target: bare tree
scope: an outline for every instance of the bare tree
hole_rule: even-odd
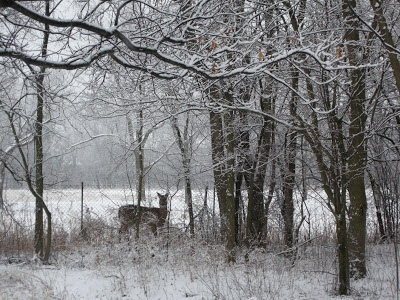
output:
[[[184,127],[183,132],[179,128],[177,119],[176,115],[171,117],[171,126],[175,135],[176,141],[181,154],[181,158],[183,169],[184,176],[185,196],[185,202],[187,203],[189,215],[189,225],[190,235],[194,238],[195,231],[194,224],[193,201],[192,197],[191,176],[190,172],[191,168],[190,166],[191,158],[191,138],[189,134],[189,113],[187,113]]]

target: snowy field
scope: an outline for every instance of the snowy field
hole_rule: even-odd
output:
[[[118,216],[118,208],[123,205],[134,203],[135,192],[125,188],[115,189],[107,189],[85,188],[83,194],[83,220],[92,219],[101,219],[108,228],[114,229],[119,226]],[[52,214],[52,222],[55,228],[62,226],[63,230],[70,232],[77,226],[80,226],[82,211],[82,192],[78,189],[56,189],[52,190],[46,190],[44,194],[44,199],[48,208]],[[34,222],[34,215],[35,199],[27,189],[23,190],[5,190],[4,196],[7,210],[17,222],[29,228],[33,228]],[[169,197],[171,209],[170,219],[171,223],[184,227],[188,224],[188,215],[184,198],[183,192],[177,191]],[[155,190],[148,193],[146,199],[142,205],[152,207],[159,207],[157,193],[158,191]],[[201,191],[194,194],[194,208],[197,212],[201,210],[204,196]],[[213,214],[212,207],[213,207],[212,200],[210,197],[209,204],[210,209],[209,214]],[[219,214],[214,208],[214,215]]]
[[[31,262],[10,265],[0,264],[0,299],[162,299],[184,299],[197,300],[208,299],[245,300],[280,299],[313,299],[317,300],[332,299],[396,299],[396,282],[393,250],[391,245],[368,246],[368,277],[352,283],[350,296],[340,297],[335,294],[336,277],[334,247],[311,245],[302,249],[294,266],[288,259],[273,253],[251,253],[249,263],[244,262],[240,255],[238,264],[229,265],[224,262],[222,247],[206,247],[198,243],[186,242],[184,247],[160,248],[158,243],[143,243],[139,248],[124,243],[59,254],[55,263],[50,266],[44,266]]]
[[[126,204],[132,204],[136,192],[125,188],[115,189],[107,189],[85,188],[83,195],[83,221],[90,219],[100,219],[109,229],[116,229],[120,225],[117,216],[119,207]],[[56,229],[61,227],[67,232],[71,232],[75,227],[80,227],[81,217],[81,189],[55,189],[45,191],[44,199],[52,215],[52,223]],[[302,235],[313,236],[323,234],[334,235],[334,220],[324,201],[325,197],[322,192],[313,191],[309,193],[307,200],[303,205],[302,211],[305,218],[301,228]],[[34,210],[35,202],[33,197],[28,190],[5,190],[6,208],[17,222],[29,228],[33,228],[34,220]],[[170,193],[169,201],[170,213],[170,223],[174,226],[184,228],[189,222],[187,208],[184,199],[184,192],[179,190]],[[211,218],[218,218],[218,203],[215,203],[213,192],[208,190],[207,201],[207,208],[208,222],[212,222]],[[282,227],[280,212],[276,208],[270,210],[269,223],[269,228],[278,230]],[[205,191],[193,191],[194,215],[197,216],[203,207]],[[377,231],[375,212],[371,197],[369,197],[370,201],[368,213],[368,231],[372,234]],[[152,190],[147,193],[146,199],[142,205],[159,207],[158,202],[157,192],[163,193],[163,191]],[[297,195],[295,205],[295,220],[297,224],[301,218],[301,206],[300,195]]]

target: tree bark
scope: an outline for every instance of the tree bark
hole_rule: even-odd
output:
[[[226,180],[227,184],[226,205],[226,220],[227,218],[226,226],[227,224],[226,233],[226,245],[228,257],[228,262],[236,262],[236,256],[235,252],[236,248],[236,228],[235,219],[236,221],[235,199],[234,195],[235,191],[235,166],[234,143],[235,145],[234,136],[234,113],[231,109],[226,113],[225,118],[226,139],[227,143],[227,161]],[[226,91],[224,96],[231,106],[233,102],[231,91]]]
[[[35,254],[39,256],[42,260],[44,255],[43,250],[44,245],[43,242],[44,229],[43,220],[43,208],[42,204],[43,200],[44,180],[43,175],[43,119],[44,95],[45,91],[44,86],[44,81],[46,69],[45,67],[41,67],[39,72],[36,76],[37,102],[36,109],[35,135],[34,139],[35,151],[35,180],[36,192],[35,225],[35,239],[34,244]],[[49,25],[45,24],[45,28],[41,55],[44,60],[47,55],[47,51],[50,32]],[[50,17],[50,12],[49,1],[47,0],[45,6],[46,8],[45,15]],[[51,231],[51,228],[47,229]]]
[[[348,153],[348,165],[349,175],[348,190],[350,199],[349,216],[349,245],[350,275],[354,278],[362,278],[366,276],[365,246],[366,240],[366,225],[367,205],[365,189],[365,185],[366,151],[365,133],[366,115],[364,106],[366,101],[365,82],[365,68],[357,68],[350,71],[351,80],[350,103],[350,111],[349,122],[350,120],[349,135],[350,143]],[[355,66],[361,64],[364,57],[364,50],[360,43],[359,28],[359,23],[354,17],[350,9],[356,8],[356,1],[352,0],[345,0],[343,3],[343,15],[346,25],[345,38],[348,58],[350,65]]]
[[[346,222],[345,209],[343,207],[338,218],[336,228],[338,248],[337,253],[338,251],[339,271],[339,295],[347,295],[349,291],[350,287],[349,268],[348,245],[347,226]]]
[[[290,130],[287,137],[288,143],[286,151],[287,152],[286,159],[286,164],[284,180],[284,194],[282,214],[284,222],[284,235],[286,247],[290,248],[293,247],[294,212],[294,205],[293,196],[295,184],[295,177],[296,165],[295,161],[296,155],[296,147],[297,133],[292,130]]]
[[[210,113],[211,147],[213,168],[214,178],[214,184],[217,194],[218,201],[221,226],[220,231],[222,238],[225,238],[226,228],[226,201],[227,188],[225,159],[224,147],[223,120],[222,113],[218,112],[215,112],[211,110]]]
[[[192,192],[191,184],[190,163],[190,155],[188,131],[189,123],[189,116],[187,116],[185,128],[184,132],[184,136],[183,138],[177,123],[177,119],[173,116],[171,122],[172,128],[176,137],[176,141],[181,154],[182,163],[184,176],[185,190],[185,201],[188,207],[189,217],[189,228],[190,236],[194,237],[195,232],[194,219],[193,207]]]
[[[36,196],[35,219],[35,239],[34,246],[35,252],[41,259],[43,256],[43,208],[41,204],[41,199],[43,199],[43,149],[42,138],[43,130],[42,126],[43,120],[43,106],[44,102],[43,95],[43,81],[44,77],[43,72],[36,81],[38,94],[37,99],[37,114],[35,128],[35,136],[34,140],[35,148],[35,181],[36,191],[38,195]],[[46,70],[41,69],[41,73]]]
[[[368,171],[368,173],[372,189],[373,192],[377,219],[379,231],[381,241],[384,242],[387,240],[387,235],[385,231],[382,214],[382,198],[379,189],[375,180],[372,174]]]
[[[1,210],[4,206],[4,195],[5,177],[5,162],[4,164],[1,160],[0,163],[0,208]]]
[[[379,30],[383,37],[384,45],[388,51],[388,54],[398,92],[400,93],[400,62],[398,58],[398,54],[397,54],[392,50],[395,49],[395,44],[390,30],[388,26],[387,21],[384,15],[382,7],[382,0],[370,0],[370,4],[375,14]]]
[[[263,119],[263,123],[259,135],[258,143],[254,157],[253,165],[250,170],[250,178],[247,182],[248,188],[248,209],[247,218],[246,239],[246,243],[249,248],[252,245],[261,245],[262,241],[265,236],[265,231],[264,233],[266,218],[265,214],[264,193],[264,189],[266,173],[270,154],[272,148],[275,125],[273,120],[266,116]],[[272,114],[274,109],[274,98],[272,94],[272,89],[270,80],[266,83],[266,87],[260,80],[259,84],[263,94],[260,98],[260,104],[261,110],[267,114]]]
[[[139,108],[139,110],[137,113],[137,118],[136,139],[135,156],[136,164],[135,162],[136,176],[136,186],[137,198],[138,216],[136,226],[136,238],[139,238],[139,229],[141,221],[142,213],[140,208],[142,203],[144,199],[145,191],[144,179],[145,175],[144,164],[144,154],[143,123],[143,110]]]
[[[127,111],[126,117],[128,132],[132,144],[133,144],[135,160],[135,169],[136,177],[135,184],[137,201],[138,213],[137,211],[138,217],[136,220],[135,233],[135,237],[139,238],[140,234],[139,230],[141,221],[141,211],[140,207],[144,199],[145,190],[144,181],[145,174],[144,159],[144,145],[145,140],[143,136],[143,112],[140,108],[136,113],[137,121],[136,132],[130,115]]]

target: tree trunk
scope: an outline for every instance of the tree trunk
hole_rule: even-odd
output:
[[[341,119],[337,118],[335,111],[331,110],[329,106],[325,108],[329,112],[327,120],[329,127],[331,146],[329,151],[321,140],[318,125],[319,121],[316,114],[312,114],[311,127],[307,124],[293,111],[303,130],[300,131],[310,146],[315,157],[318,168],[323,189],[327,196],[327,205],[335,218],[337,241],[337,246],[339,277],[339,285],[338,290],[341,295],[347,295],[350,287],[348,251],[348,240],[346,218],[346,154],[344,148],[344,138]],[[336,107],[336,100],[334,95],[332,101],[329,100],[330,96],[326,93],[325,105],[331,105]]]
[[[227,169],[226,180],[227,184],[226,205],[226,220],[227,218],[226,226],[227,224],[226,233],[226,245],[228,257],[228,262],[236,262],[236,256],[235,252],[236,246],[236,234],[235,222],[236,218],[235,203],[235,199],[234,195],[235,191],[235,169],[234,143],[234,112],[231,110],[226,113],[225,118],[226,139],[227,143]],[[231,93],[228,90],[225,94],[225,98],[231,105],[233,101]]]
[[[44,233],[43,222],[43,208],[41,204],[41,199],[43,199],[43,143],[42,145],[43,139],[42,140],[43,130],[43,116],[44,94],[44,90],[43,86],[45,69],[42,68],[36,82],[38,95],[37,96],[36,118],[35,129],[35,136],[34,140],[35,148],[35,183],[37,195],[36,197],[35,220],[35,240],[34,244],[35,252],[40,258],[43,258],[43,237]]]
[[[377,220],[378,224],[379,232],[381,241],[384,242],[387,240],[387,234],[386,234],[383,220],[382,211],[382,197],[376,182],[372,174],[368,171],[368,173],[373,193],[376,211]]]
[[[286,164],[284,180],[284,201],[283,205],[284,235],[286,247],[291,248],[293,247],[293,243],[294,215],[294,205],[293,196],[295,184],[295,174],[296,166],[295,162],[296,154],[296,142],[297,136],[296,132],[290,130],[288,136],[288,140],[286,160]]]
[[[1,210],[4,206],[4,195],[5,177],[5,164],[2,162],[0,162],[0,208]]]
[[[36,111],[35,134],[34,140],[35,150],[35,178],[36,194],[35,221],[35,236],[34,247],[36,256],[37,254],[42,260],[44,256],[43,249],[44,245],[43,244],[44,227],[43,222],[43,204],[42,206],[43,198],[44,183],[43,172],[43,117],[44,95],[45,91],[44,86],[44,81],[46,69],[47,68],[41,67],[39,73],[36,77],[37,101]],[[49,25],[45,24],[45,28],[41,55],[43,59],[46,59],[50,32],[49,31]],[[50,17],[50,12],[49,1],[47,0],[46,3],[46,10],[45,15]],[[47,229],[51,231],[51,227]]]
[[[366,101],[365,84],[365,69],[358,68],[350,71],[352,87],[350,98],[350,120],[349,134],[350,144],[348,152],[348,165],[349,175],[348,190],[350,199],[349,218],[349,245],[350,275],[354,278],[362,278],[366,276],[365,246],[366,238],[366,225],[367,203],[366,199],[364,178],[366,165],[366,154],[365,129],[366,117],[364,105]],[[343,15],[348,29],[345,32],[345,38],[347,45],[348,58],[350,65],[356,66],[362,63],[364,52],[360,44],[359,30],[358,29],[359,25],[350,10],[356,8],[356,2],[353,0],[347,0],[343,2]]]
[[[252,167],[250,170],[250,178],[247,182],[248,188],[248,209],[247,218],[246,239],[246,243],[249,248],[252,245],[261,245],[262,241],[266,234],[264,233],[266,218],[265,214],[264,193],[264,186],[268,162],[273,143],[275,125],[273,120],[266,116],[263,119],[263,124],[259,134],[259,139]],[[264,85],[260,80],[259,84],[263,94],[260,98],[260,102],[261,110],[267,114],[272,114],[274,109],[274,99],[272,92],[271,82],[269,81]]]
[[[139,230],[142,214],[140,207],[144,199],[145,189],[144,179],[145,175],[144,164],[144,147],[143,142],[144,144],[143,133],[143,110],[139,109],[137,113],[137,119],[136,138],[135,157],[136,161],[135,165],[136,173],[136,188],[137,198],[138,216],[136,224],[136,238],[139,238]]]
[[[251,167],[249,162],[250,152],[250,134],[248,120],[248,113],[243,111],[239,111],[237,116],[236,127],[235,129],[238,133],[235,138],[236,142],[236,151],[235,155],[236,159],[236,167],[235,196],[235,204],[236,216],[235,220],[236,228],[236,243],[238,244],[242,241],[245,234],[243,231],[243,220],[244,220],[242,192],[243,181],[246,180],[246,175],[248,178],[248,174]],[[244,97],[244,101],[248,101],[248,92],[243,90]]]
[[[211,147],[213,168],[214,178],[214,184],[217,194],[218,201],[221,226],[220,232],[222,238],[225,238],[226,228],[226,202],[227,186],[226,175],[225,156],[223,142],[224,144],[223,123],[222,113],[210,111],[210,119],[211,141]]]
[[[275,191],[276,181],[276,163],[273,159],[271,169],[271,173],[269,185],[267,200],[265,203],[264,212],[265,219],[263,233],[264,231],[264,239],[268,238],[267,237],[268,231],[268,220],[270,204],[272,203],[273,197]]]
[[[135,165],[136,173],[136,186],[137,204],[138,216],[136,224],[136,238],[138,239],[140,234],[139,231],[142,214],[140,207],[144,199],[144,175],[145,177],[144,170],[144,156],[142,143],[139,143],[137,148],[135,151],[135,157],[136,161]]]
[[[246,242],[248,247],[253,246],[251,245],[259,246],[262,244],[262,240],[264,236],[264,232],[263,231],[265,227],[264,224],[265,218],[264,211],[264,184],[265,174],[254,174],[251,179],[249,185],[249,194],[247,218],[247,227]]]
[[[400,93],[400,62],[398,58],[398,54],[397,54],[392,50],[395,48],[395,44],[392,35],[391,31],[388,26],[386,19],[383,12],[382,6],[382,1],[376,0],[370,0],[371,7],[373,10],[377,20],[379,32],[380,32],[382,36],[385,43],[385,46],[388,51],[388,54],[398,92]]]
[[[288,135],[288,140],[286,162],[284,181],[284,200],[283,207],[284,212],[283,216],[284,224],[284,234],[286,246],[289,248],[293,248],[294,230],[294,203],[293,196],[295,184],[297,141],[297,131],[293,129],[290,129]],[[293,8],[289,1],[284,1],[283,3],[289,10],[290,22],[295,35],[297,35],[300,29],[301,24],[304,19],[305,14],[306,0],[300,0],[299,5],[298,13],[296,16],[296,9]],[[297,114],[298,97],[297,92],[299,89],[299,71],[296,69],[291,67],[291,74],[292,78],[291,83],[292,90],[289,104],[289,108],[292,116]]]
[[[138,212],[137,210],[138,217],[136,220],[135,233],[135,237],[139,239],[140,233],[141,211],[140,207],[145,197],[145,184],[144,180],[145,176],[144,157],[144,147],[145,139],[143,135],[143,111],[139,108],[136,112],[136,131],[135,129],[129,112],[126,113],[126,119],[128,130],[128,134],[132,145],[133,145],[135,160],[135,173],[136,177],[135,184]],[[118,84],[119,86],[119,79],[117,79]]]
[[[349,268],[348,246],[347,243],[348,239],[347,234],[347,227],[346,222],[345,209],[343,208],[340,214],[336,223],[336,228],[338,248],[337,247],[339,266],[339,295],[348,295],[350,287]]]
[[[241,188],[243,181],[244,176],[242,170],[238,170],[236,174],[235,185],[235,241],[238,246],[241,241],[241,236],[242,220],[241,207],[242,197],[241,192]]]
[[[176,139],[177,144],[181,154],[185,186],[185,201],[188,207],[189,217],[189,226],[190,236],[194,237],[195,230],[194,223],[193,203],[192,196],[191,180],[190,167],[190,151],[188,131],[189,125],[189,116],[187,116],[186,123],[184,131],[184,136],[183,138],[177,123],[177,119],[174,117],[172,117],[171,123]]]
[[[13,135],[15,142],[17,148],[21,157],[22,165],[24,169],[25,175],[25,179],[29,189],[32,194],[39,203],[40,207],[42,207],[46,214],[47,218],[47,240],[46,247],[44,252],[43,261],[47,263],[50,257],[52,237],[51,214],[46,205],[43,199],[37,192],[34,187],[29,169],[28,160],[27,162],[26,156],[22,149],[22,145],[18,136],[14,123],[12,114],[6,112]]]
[[[297,133],[295,129],[290,129],[286,137],[287,142],[285,152],[288,154],[285,156],[284,181],[284,187],[283,192],[284,196],[283,203],[283,214],[282,214],[284,222],[284,235],[286,247],[291,248],[293,247],[294,231],[294,203],[293,196],[295,185],[296,159],[297,147]],[[293,76],[291,84],[293,90],[290,99],[289,107],[292,116],[297,115],[297,95],[294,91],[298,91],[299,79],[299,72],[293,68],[291,71],[291,76]],[[298,30],[297,20],[295,17],[293,11],[292,25],[296,33]]]

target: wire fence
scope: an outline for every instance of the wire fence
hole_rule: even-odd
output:
[[[121,206],[129,204],[137,204],[136,192],[128,186],[110,187],[99,187],[87,186],[81,185],[46,189],[44,193],[44,200],[52,216],[53,249],[60,249],[82,237],[92,242],[110,241],[119,239],[118,231],[121,225],[118,216],[118,210]],[[0,212],[0,253],[18,253],[33,247],[35,219],[35,198],[26,187],[21,189],[5,189],[3,195],[4,205]],[[220,242],[220,226],[218,202],[214,191],[206,188],[202,190],[194,190],[192,195],[193,203],[193,211],[196,236],[208,242]],[[316,235],[335,236],[335,229],[333,216],[325,206],[319,194],[310,194],[306,203],[296,202],[295,209],[295,224],[299,224],[299,220],[305,219],[300,229],[300,234],[304,235],[306,239]],[[189,235],[189,213],[183,190],[168,191],[168,228],[182,235]],[[268,239],[278,242],[282,237],[282,231],[283,225],[279,205],[270,206],[268,217]],[[157,192],[164,194],[165,190],[147,189],[141,205],[148,207],[160,207]],[[241,209],[243,213],[239,231],[244,235],[246,228],[245,213],[247,209],[247,201],[244,196]],[[372,234],[377,231],[377,227],[372,210],[369,214],[368,232]]]
[[[52,228],[54,242],[53,249],[70,242],[71,238],[84,235],[93,240],[104,238],[110,239],[118,237],[118,231],[120,224],[118,217],[118,210],[121,206],[129,204],[137,204],[136,192],[129,187],[124,186],[107,188],[93,187],[88,187],[83,185],[48,189],[44,193],[44,200],[52,216]],[[31,243],[33,239],[35,220],[35,199],[28,189],[6,189],[3,194],[4,205],[0,215],[0,243],[10,243],[10,251],[17,248],[24,248],[20,241],[25,237]],[[196,232],[206,238],[217,238],[218,232],[218,206],[214,196],[206,190],[193,192],[193,210],[195,218]],[[188,234],[189,220],[188,206],[185,202],[185,196],[183,191],[169,192],[168,203],[168,226],[184,234]],[[163,193],[164,191],[148,190],[140,206],[153,207],[159,207],[157,192]]]

